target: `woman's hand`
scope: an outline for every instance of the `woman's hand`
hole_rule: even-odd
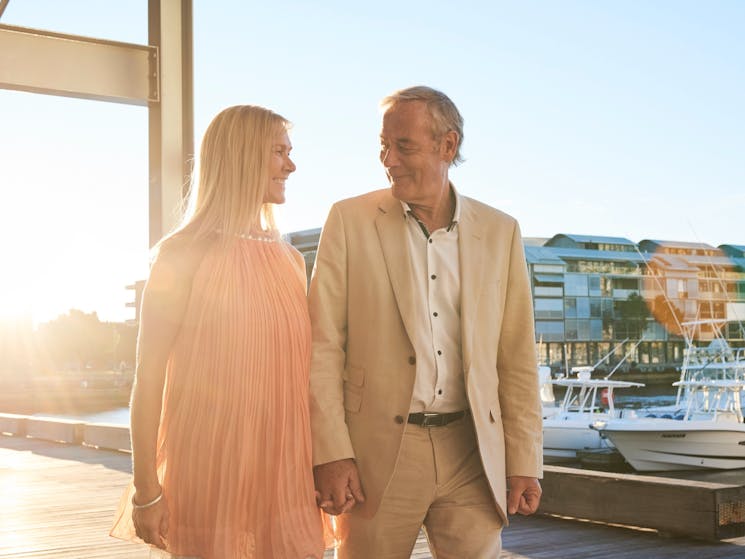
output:
[[[151,544],[159,548],[164,549],[167,535],[169,515],[166,500],[162,498],[152,505],[143,507],[135,505],[142,504],[136,493],[133,502],[134,506],[132,516],[137,536],[147,543]],[[143,503],[151,502],[142,500]]]

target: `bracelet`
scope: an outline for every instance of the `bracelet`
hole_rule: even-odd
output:
[[[163,491],[161,490],[160,494],[155,498],[149,502],[141,505],[136,503],[134,499],[134,494],[132,498],[132,503],[133,509],[137,510],[144,509],[148,508],[158,503],[162,499],[163,495]]]

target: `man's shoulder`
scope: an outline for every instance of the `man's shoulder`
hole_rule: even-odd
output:
[[[460,194],[463,206],[463,210],[473,212],[477,220],[495,220],[501,222],[515,223],[516,219],[505,212],[478,200]]]
[[[377,190],[371,191],[352,197],[340,200],[334,204],[337,208],[344,209],[371,207],[376,207],[383,203],[393,199],[390,188],[385,188]]]

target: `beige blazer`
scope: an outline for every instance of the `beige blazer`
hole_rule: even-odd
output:
[[[413,392],[416,358],[409,333],[421,325],[413,323],[413,280],[402,206],[387,188],[334,204],[322,231],[309,296],[313,335],[310,389],[314,465],[355,457],[366,499],[359,512],[367,517],[374,515],[394,471]],[[461,197],[459,232],[463,373],[483,465],[499,512],[506,523],[506,477],[513,475],[542,477],[542,432],[531,293],[518,223],[506,214],[466,197]]]

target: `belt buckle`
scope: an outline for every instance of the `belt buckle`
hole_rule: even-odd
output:
[[[431,413],[423,412],[423,419],[421,425],[422,427],[426,427],[441,426],[443,421],[437,419],[440,418],[441,414],[435,413]]]

